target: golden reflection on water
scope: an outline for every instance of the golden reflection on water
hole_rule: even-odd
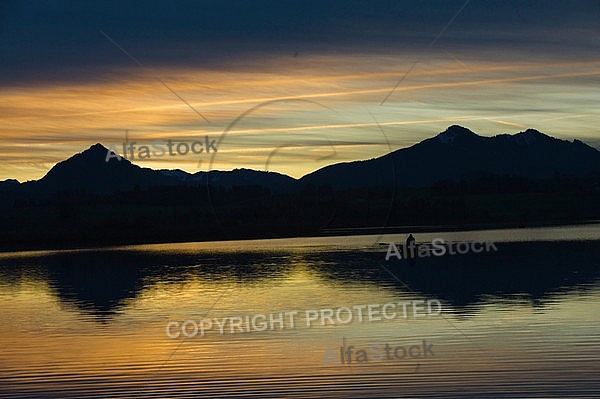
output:
[[[600,292],[596,286],[548,295],[541,304],[524,298],[489,297],[473,303],[457,307],[442,298],[442,316],[400,317],[390,320],[306,327],[304,311],[431,298],[420,293],[400,290],[388,280],[336,279],[327,274],[345,266],[331,263],[330,256],[314,256],[315,249],[301,246],[245,261],[273,260],[272,275],[261,276],[260,268],[245,275],[227,270],[211,280],[203,273],[212,268],[201,260],[220,257],[215,251],[204,255],[197,264],[187,265],[188,275],[172,274],[148,275],[142,278],[142,286],[133,296],[125,297],[108,312],[90,311],[75,298],[69,301],[53,279],[41,273],[28,273],[26,266],[16,279],[0,274],[0,340],[4,346],[0,356],[0,394],[15,397],[37,397],[42,392],[59,392],[56,397],[133,397],[148,383],[141,396],[184,396],[192,392],[204,395],[231,395],[258,392],[284,396],[328,396],[323,393],[337,388],[342,398],[345,386],[353,396],[368,396],[368,392],[382,396],[411,395],[483,389],[504,389],[514,395],[522,389],[545,386],[540,392],[565,389],[578,382],[582,393],[597,386],[589,376],[600,372]],[[295,328],[229,333],[214,328],[201,337],[168,339],[165,329],[169,321],[200,320],[209,309],[208,319],[298,311]],[[419,345],[424,340],[433,345],[434,357],[347,364],[323,364],[328,347],[338,356],[340,346],[367,349],[370,344],[401,346]],[[158,252],[191,252],[189,244],[151,248]],[[348,269],[365,267],[355,263],[345,265]]]

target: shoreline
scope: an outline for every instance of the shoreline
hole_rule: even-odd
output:
[[[356,228],[341,228],[324,230],[317,235],[294,235],[274,237],[263,236],[223,239],[219,240],[209,239],[184,239],[167,241],[163,240],[129,241],[95,243],[52,246],[40,245],[30,245],[26,243],[22,245],[10,245],[0,248],[0,254],[6,254],[24,252],[98,249],[142,245],[157,245],[212,242],[221,243],[240,241],[265,240],[303,238],[338,237],[347,237],[369,235],[434,233],[494,230],[500,230],[574,226],[582,226],[599,224],[600,220],[588,220],[584,221],[535,223],[524,224],[520,223],[508,223],[500,224],[496,223],[463,225],[421,226],[362,227]]]

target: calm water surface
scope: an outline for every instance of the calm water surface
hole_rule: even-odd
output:
[[[377,243],[404,240],[404,235],[337,237],[153,245],[87,250],[8,253],[0,255],[0,397],[23,398],[354,397],[496,397],[501,398],[600,397],[600,224],[570,227],[417,234],[417,241],[429,241],[437,237],[455,241],[489,239],[497,242],[498,252],[419,258],[414,265],[401,260],[384,261],[387,248]],[[358,321],[358,309],[354,309],[352,322],[306,326],[306,311],[435,299],[443,305],[441,314],[417,318],[410,307],[405,317],[369,321],[365,309],[363,322]],[[232,332],[227,325],[222,335],[216,325],[203,336],[168,338],[166,331],[168,322],[235,317],[276,314],[297,310],[293,329],[288,320],[264,331]],[[371,360],[341,364],[339,348],[367,349],[372,344],[407,347],[421,344],[425,339],[435,355],[416,358]],[[335,353],[338,364],[327,353]]]

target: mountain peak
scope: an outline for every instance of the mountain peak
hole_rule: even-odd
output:
[[[78,160],[76,161],[88,163],[95,164],[101,161],[106,162],[107,153],[112,152],[100,143],[96,143],[85,150],[79,153],[74,154],[74,155],[66,160],[67,161]],[[126,158],[119,161],[116,157],[113,157],[108,160],[109,163],[117,162],[120,163],[130,163]]]
[[[81,155],[85,155],[89,156],[93,158],[98,158],[98,156],[102,156],[102,158],[105,158],[107,153],[109,150],[101,144],[97,143],[80,153]]]
[[[519,144],[531,144],[537,141],[542,140],[547,140],[553,138],[549,136],[534,129],[529,128],[526,131],[518,133],[514,135],[515,138]]]
[[[99,150],[108,151],[108,149],[101,144],[99,143],[97,143],[93,145],[86,151],[93,150]]]
[[[140,168],[124,158],[120,161],[112,157],[107,163],[106,157],[109,150],[98,142],[85,150],[57,163],[48,172],[39,182],[50,189],[57,190],[82,189],[92,192],[107,192],[111,190],[128,189],[131,185],[127,180],[132,180],[140,174]]]
[[[438,140],[446,144],[454,142],[458,138],[480,137],[477,134],[466,128],[458,125],[453,125],[448,127],[445,131],[437,135]]]

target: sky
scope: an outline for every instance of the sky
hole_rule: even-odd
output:
[[[154,139],[188,144],[215,140],[217,152],[155,157],[141,160],[134,154],[135,164],[156,169],[180,169],[191,172],[240,168],[275,171],[298,178],[328,164],[371,158],[414,144],[458,124],[486,137],[533,128],[560,139],[579,139],[600,149],[600,1],[351,1],[119,1],[72,2],[56,1],[0,1],[0,160],[0,180],[13,178],[22,181],[42,178],[53,165],[97,143],[121,149],[124,141],[150,146]]]

